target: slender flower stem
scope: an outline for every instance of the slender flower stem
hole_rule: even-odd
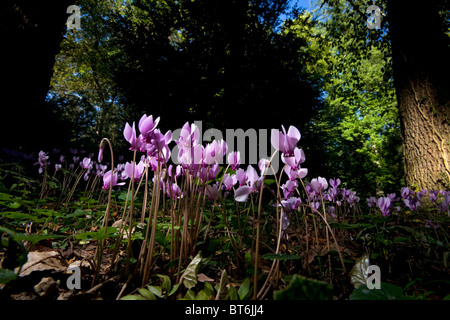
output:
[[[261,183],[258,202],[258,213],[256,223],[256,235],[255,254],[254,277],[254,290],[253,299],[256,300],[258,295],[258,290],[257,286],[258,274],[259,252],[260,230],[261,211],[262,203],[262,196],[264,184],[265,183]],[[271,165],[274,156],[277,154],[278,150],[276,150],[272,155],[270,159],[269,158],[269,163],[265,170],[262,178],[262,182],[264,182],[268,169]]]
[[[107,206],[105,212],[102,228],[104,228],[104,234],[107,235],[107,227],[109,219],[111,202],[112,195],[113,181],[113,177],[112,179],[114,168],[114,155],[112,145],[109,139],[103,138],[100,144],[100,148],[102,148],[104,143],[108,143],[110,149],[111,157],[111,176],[109,189]],[[100,270],[102,258],[105,239],[100,240],[102,241],[98,241],[96,251],[94,256],[97,257],[96,269],[93,278],[91,286],[94,286],[98,276]]]

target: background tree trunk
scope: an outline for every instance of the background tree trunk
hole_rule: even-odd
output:
[[[389,29],[391,34],[393,58],[394,78],[400,115],[401,124],[406,182],[409,187],[433,190],[448,189],[450,178],[450,115],[449,92],[450,85],[449,78],[450,73],[449,60],[449,38],[443,31],[442,20],[439,16],[439,2],[435,0],[428,1],[420,6],[405,0],[389,0],[388,5]]]
[[[50,143],[52,137],[58,138],[56,124],[51,111],[44,103],[49,87],[56,55],[60,49],[60,45],[66,29],[66,22],[69,16],[66,12],[67,8],[74,1],[66,0],[45,0],[41,1],[29,0],[2,0],[0,6],[0,36],[2,43],[2,56],[0,72],[2,80],[0,95],[1,99],[1,126],[2,146],[16,150],[22,147],[28,149],[45,148],[46,142]]]

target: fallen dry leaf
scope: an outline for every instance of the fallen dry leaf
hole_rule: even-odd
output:
[[[212,282],[215,280],[210,278],[209,277],[202,273],[199,273],[197,276],[199,282]]]
[[[21,277],[28,275],[33,271],[52,270],[57,272],[61,271],[65,271],[67,268],[66,264],[60,256],[59,252],[55,251],[45,251],[43,252],[37,251],[28,252],[27,261],[22,267],[21,271],[19,275]]]

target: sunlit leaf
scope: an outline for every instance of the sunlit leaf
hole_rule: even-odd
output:
[[[238,293],[240,300],[242,300],[246,299],[250,292],[250,279],[248,278],[246,278],[241,284],[239,288]]]
[[[179,283],[175,285],[174,285],[171,290],[167,295],[170,296],[174,294],[178,289],[180,285]]]
[[[166,275],[164,275],[158,274],[157,276],[161,279],[162,283],[161,282],[161,287],[162,291],[169,292],[170,292],[171,288],[171,282],[170,278]]]
[[[361,285],[366,285],[367,279],[367,274],[368,274],[367,270],[369,266],[369,262],[370,254],[366,253],[356,261],[355,265],[353,267],[350,272],[350,276],[351,282],[355,287],[356,288],[360,286]]]
[[[183,283],[186,288],[189,289],[193,288],[197,283],[197,273],[200,265],[201,259],[201,250],[194,258],[187,267],[183,274]]]
[[[156,298],[154,294],[155,293],[150,290],[148,290],[144,288],[139,288],[138,291],[146,300],[156,300]]]
[[[159,287],[150,285],[148,286],[147,286],[151,293],[158,297],[162,298],[163,296],[161,287]]]
[[[119,300],[149,300],[144,297],[140,295],[128,295],[123,297]]]

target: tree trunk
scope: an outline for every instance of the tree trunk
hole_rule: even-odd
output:
[[[407,186],[421,189],[436,190],[448,189],[450,178],[450,107],[448,90],[450,86],[449,77],[450,72],[449,61],[449,37],[443,32],[442,21],[438,14],[439,10],[438,1],[431,0],[421,6],[413,5],[409,0],[389,0],[388,5],[388,12],[389,26],[392,44],[394,78],[401,123],[405,172]]]
[[[49,140],[55,137],[55,121],[53,121],[51,111],[44,103],[49,87],[56,55],[60,49],[60,44],[66,29],[65,24],[69,16],[66,12],[67,7],[74,1],[66,0],[45,0],[41,1],[29,0],[2,0],[0,6],[0,36],[2,43],[1,49],[2,53],[1,68],[2,83],[0,87],[1,102],[0,133],[3,138],[1,145],[15,150],[21,147],[32,149],[45,148],[44,144],[50,144]]]

